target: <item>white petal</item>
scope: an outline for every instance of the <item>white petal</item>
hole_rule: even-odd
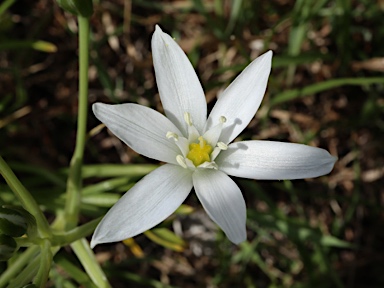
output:
[[[222,151],[215,161],[218,165],[220,170],[230,175],[239,177],[263,180],[273,180],[296,179],[310,178],[328,174],[333,168],[336,158],[330,155],[326,150],[305,145],[270,141],[241,141],[229,145],[227,151]]]
[[[223,127],[223,123],[220,123],[210,129],[204,133],[203,138],[213,147],[215,147],[220,137]]]
[[[203,89],[195,72],[193,67],[185,54],[176,42],[167,34],[162,31],[157,25],[152,38],[152,50],[155,73],[160,96],[165,113],[170,120],[187,136],[187,125],[184,120],[184,112],[190,113],[194,125],[201,134],[206,121],[207,109],[206,101]]]
[[[175,144],[173,139],[168,139],[166,135],[168,131],[181,135],[181,132],[165,116],[154,110],[144,106],[135,104],[124,104],[110,105],[97,103],[92,106],[95,116],[102,122],[119,138],[130,147],[138,153],[150,158],[165,162],[177,164],[176,157],[180,152]]]
[[[204,208],[213,221],[218,224],[233,243],[237,244],[246,240],[246,208],[244,199],[240,190],[233,180],[224,173],[220,171],[212,169],[197,169],[193,175],[193,183],[196,193]]]
[[[93,235],[91,243],[91,248],[101,243],[107,243],[119,241],[133,237],[155,226],[161,222],[174,212],[182,203],[185,200],[192,188],[192,182],[191,171],[172,164],[166,164],[153,171],[142,179],[121,198],[108,212],[97,227]]]
[[[228,144],[240,134],[249,123],[254,116],[264,96],[271,68],[272,51],[269,51],[256,59],[246,67],[243,71],[219,97],[208,118],[206,129],[207,130],[218,124],[221,116],[223,116],[227,119],[219,141]]]

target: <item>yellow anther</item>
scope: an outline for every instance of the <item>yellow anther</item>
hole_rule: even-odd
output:
[[[226,117],[222,116],[221,115],[219,119],[220,123],[225,123],[227,121]]]
[[[210,162],[210,155],[213,149],[212,148],[201,136],[197,139],[199,139],[199,143],[192,143],[188,146],[190,150],[186,157],[191,160],[195,166],[198,166],[205,162]]]

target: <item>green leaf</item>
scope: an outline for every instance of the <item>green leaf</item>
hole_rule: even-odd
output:
[[[154,228],[156,229],[149,230],[143,233],[149,238],[149,239],[158,244],[162,246],[178,252],[182,252],[186,248],[186,244],[185,241],[168,229],[166,228]]]
[[[182,204],[174,213],[178,215],[187,215],[191,214],[194,210],[194,208],[188,205],[184,204]]]
[[[0,5],[0,16],[11,6],[17,1],[15,0],[7,0],[3,1]]]
[[[88,288],[92,288],[96,287],[96,285],[92,283],[91,279],[90,278],[87,274],[74,264],[75,260],[74,259],[70,259],[69,256],[68,256],[63,253],[58,253],[54,258],[54,262],[59,266],[72,278],[81,286]]]
[[[38,236],[37,229],[37,225],[36,220],[33,215],[32,215],[27,211],[24,208],[16,206],[4,205],[3,207],[11,210],[14,211],[23,217],[23,219],[26,223],[26,231],[22,234],[18,236],[11,235],[9,236],[17,237],[21,236],[25,233],[27,234],[29,238],[33,239],[37,237]]]
[[[26,233],[27,229],[27,222],[25,218],[17,211],[10,209],[2,207],[0,207],[0,233],[3,234],[14,237],[20,237]]]
[[[274,97],[271,101],[271,106],[282,103],[292,100],[308,96],[324,91],[334,88],[346,85],[361,86],[365,85],[378,84],[384,84],[384,77],[372,77],[370,78],[346,78],[334,79],[311,85],[305,87],[300,89],[295,89],[286,91],[279,94]]]
[[[93,14],[93,5],[92,0],[56,0],[60,7],[68,12],[78,16],[89,17]]]
[[[7,235],[1,234],[0,235],[0,261],[5,261],[9,260],[17,249],[17,245],[15,240],[11,237]]]
[[[152,171],[158,167],[158,165],[144,164],[130,164],[126,165],[120,164],[98,164],[94,165],[83,165],[82,170],[82,178],[99,177],[99,178],[106,177],[115,177],[119,176],[136,177],[140,177],[145,175]]]
[[[250,218],[255,220],[258,224],[266,228],[267,228],[279,231],[288,237],[291,241],[303,243],[303,242],[308,241],[327,247],[351,248],[354,246],[350,243],[342,240],[330,235],[325,235],[317,228],[313,228],[306,224],[293,219],[285,219],[280,216],[275,215],[268,213],[262,213],[254,211],[249,210],[248,214]]]
[[[3,43],[0,44],[0,50],[4,50],[25,49],[32,49],[43,52],[49,53],[53,53],[57,51],[57,46],[52,43],[44,41],[39,40],[35,41],[22,41],[24,40],[16,41],[8,40],[7,42]]]
[[[108,207],[108,208],[115,204],[120,198],[121,197],[119,194],[107,193],[103,193],[101,194],[89,194],[83,197],[81,202],[87,204],[91,204],[95,206],[102,207]]]

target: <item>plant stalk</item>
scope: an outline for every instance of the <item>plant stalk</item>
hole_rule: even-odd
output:
[[[83,162],[83,158],[86,139],[88,104],[88,76],[89,54],[89,19],[82,16],[78,16],[79,34],[79,88],[78,117],[76,143],[75,150],[72,158],[70,164],[68,179],[67,181],[66,202],[64,213],[65,225],[65,230],[69,230],[75,228],[77,225],[81,199],[82,179],[81,170]]]

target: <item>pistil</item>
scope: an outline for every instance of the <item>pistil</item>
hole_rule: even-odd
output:
[[[210,162],[210,155],[213,150],[211,146],[205,141],[201,135],[198,139],[200,143],[191,143],[189,146],[189,153],[187,154],[187,158],[191,160],[196,167],[204,163],[205,162]]]
[[[169,139],[174,139],[176,145],[179,147],[181,154],[176,156],[177,163],[182,167],[186,169],[202,168],[213,169],[217,169],[217,165],[214,161],[220,152],[227,149],[227,145],[222,142],[218,142],[223,126],[226,121],[226,117],[221,116],[219,120],[220,123],[207,131],[201,136],[193,123],[191,115],[186,111],[184,114],[184,119],[188,126],[188,134],[186,138],[173,132],[167,132],[166,137]]]

